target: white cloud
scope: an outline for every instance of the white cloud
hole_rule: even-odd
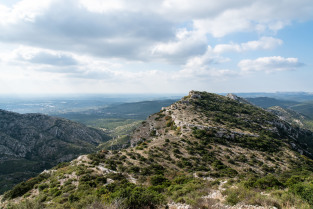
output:
[[[10,10],[9,8],[5,6],[0,4],[0,24],[4,24],[9,20],[9,16]]]
[[[28,21],[33,22],[36,18],[37,16],[42,15],[45,13],[46,9],[48,9],[51,4],[53,0],[44,0],[40,1],[34,0],[22,0],[13,5],[11,8],[0,4],[0,24],[6,25],[9,24],[15,23],[19,21]]]
[[[208,46],[206,52],[202,55],[192,57],[186,61],[186,63],[184,66],[184,68],[201,68],[205,67],[205,68],[212,64],[216,64],[226,62],[230,60],[227,58],[222,57],[218,56],[215,54],[214,53],[211,47],[212,46]]]
[[[232,70],[226,69],[221,69],[204,67],[202,68],[185,68],[181,70],[171,77],[174,79],[178,79],[181,80],[181,79],[189,81],[195,81],[200,82],[214,80],[222,80],[226,79],[230,77],[239,76],[237,75],[239,74]]]
[[[0,24],[0,41],[8,43],[21,43],[27,45],[56,50],[61,50],[87,54],[102,57],[115,57],[133,60],[146,60],[152,45],[158,42],[165,42],[175,37],[175,23],[172,22],[154,12],[134,12],[124,7],[122,12],[113,10],[109,12],[94,12],[74,1],[66,1],[56,0],[51,2],[48,6],[34,3],[31,5],[38,5],[33,9],[19,5],[31,0],[24,0],[19,4],[12,7],[9,16],[12,16],[15,21],[4,24]],[[16,14],[18,10],[26,18],[19,18]],[[4,17],[1,19],[8,19]]]
[[[245,43],[241,44],[242,51],[254,50],[258,50],[260,49],[264,50],[273,49],[283,44],[283,41],[279,39],[271,37],[262,37],[260,40],[256,41],[252,41]]]
[[[180,20],[191,19],[196,19],[211,18],[215,17],[220,14],[224,11],[228,9],[237,9],[241,8],[245,5],[250,3],[252,1],[246,0],[239,0],[235,1],[227,0],[212,1],[206,0],[197,0],[197,2],[192,1],[188,0],[163,0],[161,8],[160,6],[160,11],[162,14],[171,15],[172,18]]]
[[[263,33],[269,31],[276,32],[292,22],[292,20],[296,20],[313,19],[313,3],[308,0],[297,1],[281,0],[274,1],[266,0],[260,1],[245,1],[237,7],[231,4],[229,6],[225,5],[222,10],[221,10],[213,16],[209,15],[194,19],[194,27],[203,33],[207,33],[211,34],[215,37],[222,37],[229,34],[239,32],[259,32]],[[223,2],[229,2],[228,0]]]
[[[206,37],[193,31],[189,31],[188,32],[186,28],[184,28],[177,31],[175,40],[164,43],[165,42],[158,43],[152,47],[151,52],[151,56],[154,57],[160,57],[164,59],[176,62],[179,61],[185,62],[186,58],[197,55],[204,54],[207,47],[207,42]]]
[[[211,34],[215,37],[222,37],[230,33],[238,32],[243,31],[247,31],[252,28],[251,27],[251,22],[240,13],[240,10],[226,10],[226,11],[218,15],[217,17],[209,18],[198,19],[194,20],[194,25],[195,29],[201,31],[201,33],[206,34]]]
[[[8,44],[12,48],[23,45],[12,53],[0,46],[1,69],[2,75],[14,80],[14,74],[19,74],[15,79],[39,78],[43,75],[47,76],[46,81],[51,77],[51,87],[52,81],[60,80],[74,84],[77,80],[91,84],[95,88],[115,86],[121,85],[118,81],[122,81],[126,90],[128,84],[137,88],[140,84],[150,86],[155,84],[155,89],[168,85],[172,82],[181,87],[186,83],[181,80],[195,80],[192,84],[196,85],[198,80],[204,81],[216,78],[221,79],[237,75],[236,71],[231,70],[230,63],[238,63],[236,53],[249,51],[270,50],[282,45],[283,41],[275,32],[294,22],[313,19],[313,2],[309,0],[279,0],[275,1],[269,0],[221,0],[217,1],[209,0],[158,0],[154,1],[134,0],[66,0],[22,0],[15,4],[11,1],[4,6],[0,2],[0,45]],[[238,65],[242,72],[262,71],[269,72],[295,69],[302,64],[295,58],[271,57],[265,57],[253,60],[248,58],[241,61]],[[250,41],[244,40],[240,43],[232,43],[232,37],[233,33],[238,37],[242,33],[260,36],[259,40]],[[225,52],[232,52],[226,55],[230,58],[221,57]],[[211,43],[220,43],[213,48]],[[75,88],[80,85],[87,87],[82,84],[75,84]]]
[[[233,44],[235,43],[229,44],[220,44],[215,46],[213,50],[215,53],[219,54],[227,52],[241,52],[255,50],[267,50],[276,48],[278,46],[282,45],[283,41],[279,39],[271,37],[262,37],[262,38],[256,41],[250,41],[245,43],[239,44]]]
[[[217,54],[221,54],[227,52],[240,52],[242,51],[242,47],[238,44],[230,43],[232,44],[219,44],[214,47],[213,51]]]
[[[120,11],[124,9],[125,9],[125,2],[120,0],[80,0],[80,4],[88,9],[89,11],[94,12],[103,13],[105,12]]]
[[[37,65],[35,64],[44,65],[59,66],[63,66],[76,65],[78,62],[72,53],[68,53],[60,51],[56,51],[52,50],[39,48],[23,46],[21,46],[8,53],[1,54],[3,61],[8,62],[13,62],[17,63],[20,62]]]
[[[118,70],[121,66],[116,60],[111,62],[88,56],[83,56],[72,53],[32,47],[20,46],[9,53],[1,54],[2,64],[7,66],[3,68],[12,69],[1,74],[4,75],[12,75],[23,70],[34,75],[39,75],[46,74],[47,78],[52,75],[55,77],[71,79],[82,79],[87,80],[91,79],[96,80],[107,80],[116,77],[118,73],[114,70]]]
[[[297,58],[286,58],[279,56],[274,56],[272,57],[263,57],[252,60],[249,59],[243,60],[238,63],[238,67],[240,68],[243,73],[261,71],[267,72],[267,73],[271,72],[282,71],[286,71],[295,70],[300,67],[304,65],[303,64],[299,62]]]
[[[84,0],[76,1],[46,0],[42,1],[30,0],[24,0],[19,2],[12,7],[0,6],[0,22],[6,22],[0,26],[0,38],[2,42],[27,44],[32,46],[90,54],[102,57],[118,57],[127,59],[148,60],[169,55],[170,60],[176,55],[186,59],[200,52],[204,53],[208,41],[205,37],[210,34],[218,38],[236,32],[255,32],[277,31],[294,20],[313,18],[313,4],[306,0],[301,0],[294,3],[288,0],[279,0],[274,2],[267,0],[257,1],[241,0],[237,1],[223,0],[216,2],[200,0],[196,3],[185,0],[181,1],[175,0],[151,1],[136,0],[132,1],[120,0]],[[179,28],[187,28],[188,35],[181,37],[182,32],[176,33]],[[154,53],[151,55],[151,48]]]
[[[173,76],[173,78],[177,79],[198,80],[206,80],[223,79],[228,77],[238,75],[235,71],[227,69],[219,69],[213,66],[220,63],[227,62],[229,61],[229,59],[224,57],[216,56],[210,46],[208,46],[206,51],[203,55],[195,56],[187,60],[186,64],[183,67],[178,73]]]

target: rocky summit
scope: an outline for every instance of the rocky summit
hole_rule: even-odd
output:
[[[69,163],[63,163],[51,170],[45,171],[38,176],[16,186],[2,196],[2,202],[0,207],[21,208],[172,208],[312,208],[313,204],[312,194],[313,190],[313,153],[313,133],[282,120],[276,115],[246,102],[242,99],[234,95],[226,97],[205,92],[191,91],[188,96],[152,115],[137,128],[130,137],[131,148],[117,150],[102,150],[88,155],[84,155]]]
[[[0,193],[6,190],[14,184],[36,175],[44,169],[50,168],[58,163],[71,160],[82,154],[94,151],[97,145],[109,139],[103,132],[95,129],[89,128],[81,124],[64,119],[49,116],[40,114],[21,114],[0,110]]]

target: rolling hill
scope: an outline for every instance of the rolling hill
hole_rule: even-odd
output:
[[[284,100],[276,99],[277,98],[263,97],[257,97],[253,98],[244,98],[253,104],[259,106],[263,108],[268,108],[274,106],[279,106],[285,108],[295,105],[300,104],[300,102]]]

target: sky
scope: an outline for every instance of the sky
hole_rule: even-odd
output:
[[[186,93],[191,90],[198,90],[212,92],[257,92],[296,91],[313,92],[313,42],[313,0],[307,0],[192,0],[27,0],[0,0],[0,94],[22,94],[117,93]]]

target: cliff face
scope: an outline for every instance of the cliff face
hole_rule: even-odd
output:
[[[98,144],[109,139],[104,133],[98,130],[89,128],[81,124],[73,122],[63,119],[40,114],[21,114],[0,110],[0,187],[2,191],[6,188],[22,179],[26,179],[45,168],[49,168],[57,163],[70,160],[76,157],[80,154],[92,152]]]

